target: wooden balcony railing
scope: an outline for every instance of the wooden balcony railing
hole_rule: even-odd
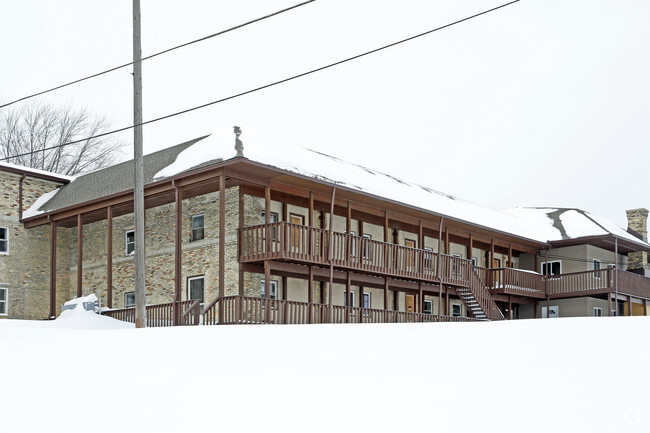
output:
[[[498,268],[492,269],[480,268],[480,274],[483,275],[483,280],[491,293],[498,293],[537,298],[545,298],[545,294],[544,277],[538,273],[510,268]]]
[[[203,312],[203,324],[207,325],[224,324],[311,324],[334,323],[403,323],[481,321],[468,317],[459,317],[443,316],[439,319],[437,315],[342,306],[329,306],[325,304],[320,304],[241,296],[228,296],[214,300]],[[221,321],[218,314],[222,314]]]
[[[146,312],[146,327],[161,327],[174,326],[174,307],[176,303],[172,302],[170,303],[147,305],[145,306]],[[182,301],[177,303],[181,314],[180,325],[199,325],[200,302],[192,299],[187,301]],[[132,323],[135,323],[135,307],[128,307],[130,308],[106,310],[101,312],[101,314],[107,316],[120,320]]]

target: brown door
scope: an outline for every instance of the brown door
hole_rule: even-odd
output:
[[[290,241],[291,246],[295,248],[299,248],[300,246],[301,235],[300,231],[301,231],[299,227],[292,226],[290,230],[291,242]],[[298,225],[304,225],[304,217],[300,215],[290,214],[290,223]]]
[[[492,271],[495,287],[500,287],[500,271]],[[496,269],[501,267],[500,266],[500,259],[493,258],[493,262],[492,267]]]
[[[407,250],[406,255],[406,265],[408,269],[412,268],[414,264],[414,252],[412,251]],[[414,240],[406,239],[405,240],[405,246],[409,248],[415,248],[416,244]]]
[[[415,310],[415,299],[414,295],[408,295],[407,293],[406,298],[406,303],[405,301],[406,311],[409,312],[414,312]]]

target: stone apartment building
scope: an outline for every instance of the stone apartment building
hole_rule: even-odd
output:
[[[145,156],[146,258],[146,301],[153,314],[168,314],[177,325],[190,306],[204,317],[204,323],[313,323],[327,321],[416,321],[517,318],[582,315],[647,314],[650,279],[630,272],[647,273],[647,209],[629,210],[630,228],[626,231],[578,209],[519,209],[507,213],[493,211],[346,161],[303,149],[286,153],[277,150],[251,147],[243,156],[235,156],[231,146],[203,137]],[[104,307],[118,311],[134,305],[134,251],[131,161],[73,179],[9,165],[0,165],[0,181],[3,187],[0,230],[0,316],[12,318],[44,318],[57,316],[65,299],[95,293]],[[182,304],[182,309],[154,310],[154,306]]]

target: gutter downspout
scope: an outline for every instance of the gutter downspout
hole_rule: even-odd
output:
[[[548,252],[550,249],[550,245],[545,251],[545,259],[546,271],[544,277],[544,283],[546,296],[547,312],[546,318],[550,318],[550,301],[548,289],[549,264],[548,259]]]
[[[330,266],[329,285],[329,294],[328,298],[329,308],[329,322],[333,323],[332,305],[333,289],[333,256],[332,252],[333,234],[333,222],[334,204],[336,191],[336,187],[332,187],[332,191],[331,204],[330,208],[329,229],[328,256]]]
[[[444,217],[441,216],[438,235],[439,240],[438,241],[438,250],[436,272],[439,284],[438,309],[438,320],[440,321],[442,306],[442,280],[440,275],[441,257],[442,229],[443,225]]]
[[[618,260],[618,239],[619,238],[615,237],[615,253],[614,264],[615,262],[614,269],[614,278],[615,298],[615,316],[618,316]],[[630,310],[631,308],[631,301],[630,303]]]

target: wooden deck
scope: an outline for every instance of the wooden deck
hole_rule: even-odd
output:
[[[312,265],[327,266],[331,265],[339,269],[356,271],[374,275],[434,283],[439,283],[464,289],[465,294],[462,298],[475,317],[496,320],[504,318],[470,260],[460,258],[421,249],[407,247],[369,239],[353,235],[328,231],[317,228],[282,222],[242,228],[239,233],[239,260],[243,263],[258,263],[268,260],[280,260]]]

